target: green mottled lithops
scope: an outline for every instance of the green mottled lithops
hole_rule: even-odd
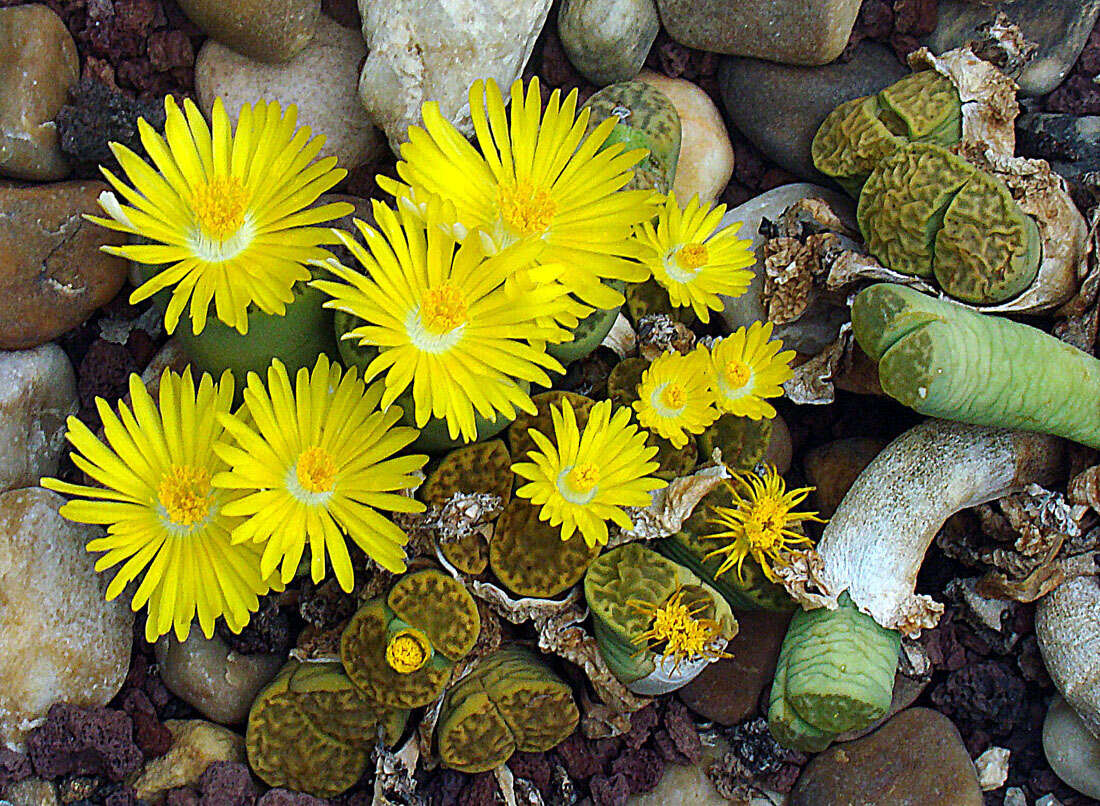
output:
[[[270,786],[302,791],[321,798],[339,795],[355,784],[367,770],[372,749],[380,738],[385,745],[392,746],[404,730],[407,712],[371,704],[354,685],[337,663],[302,663],[292,659],[253,702],[249,716],[246,737],[248,760],[252,771]]]
[[[398,708],[413,708],[429,704],[437,698],[449,680],[455,664],[470,652],[480,632],[480,619],[474,599],[460,582],[438,571],[426,570],[401,577],[386,597],[370,601],[360,608],[346,626],[341,639],[341,659],[349,677],[371,703]]]
[[[619,313],[621,306],[615,308],[594,310],[577,324],[572,330],[573,334],[572,340],[558,344],[547,345],[547,351],[565,366],[589,355],[599,346],[610,331]],[[621,293],[627,288],[623,281],[613,280],[606,284]]]
[[[417,493],[428,506],[442,507],[457,493],[488,493],[500,498],[502,504],[507,504],[511,497],[513,478],[511,471],[511,458],[504,442],[498,439],[457,448],[448,453],[430,473]]]
[[[489,563],[494,574],[511,591],[519,596],[544,598],[558,595],[579,581],[601,548],[597,545],[591,547],[583,539],[561,540],[561,529],[539,518],[539,509],[523,499],[513,499],[497,521],[489,549]]]
[[[720,451],[723,463],[732,470],[752,470],[765,461],[773,427],[773,420],[767,418],[755,419],[728,414],[724,414],[697,436],[696,440],[700,455],[709,459],[716,448]]]
[[[579,721],[579,713],[573,698],[572,689],[535,655],[517,647],[508,647],[480,660],[477,666],[449,690],[444,700],[437,725],[436,738],[440,758],[447,767],[469,773],[485,772],[501,766],[516,752],[543,752],[557,745],[572,733]]]
[[[591,96],[583,106],[592,110],[588,126],[590,131],[606,119],[614,117],[619,120],[605,144],[624,143],[626,148],[644,148],[650,153],[634,169],[633,179],[626,185],[626,189],[653,189],[663,194],[670,192],[674,182],[681,141],[681,123],[674,105],[665,95],[647,83],[637,80],[631,80],[610,85]]]

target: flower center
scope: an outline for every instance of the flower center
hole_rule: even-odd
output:
[[[584,463],[576,466],[568,473],[566,480],[569,486],[579,493],[588,493],[597,485],[600,479],[600,474],[598,469],[594,463]]]
[[[192,198],[192,207],[199,226],[204,236],[218,243],[226,241],[243,226],[249,197],[248,192],[239,178],[232,176],[218,176],[194,188]]]
[[[734,359],[726,364],[723,373],[724,379],[727,385],[733,389],[739,389],[745,386],[748,382],[751,376],[751,369],[742,361]]]
[[[530,182],[522,181],[512,185],[501,185],[498,192],[498,204],[502,219],[514,230],[526,235],[542,234],[550,228],[557,206],[549,191],[533,186]]]
[[[388,665],[399,674],[409,674],[422,668],[430,659],[432,651],[430,643],[425,635],[419,631],[411,628],[407,628],[400,631],[391,637],[386,648],[385,657]]]
[[[466,303],[460,291],[448,282],[440,286],[426,291],[421,301],[420,314],[421,323],[426,330],[433,335],[445,334],[466,323],[468,314]]]
[[[778,500],[771,498],[762,498],[756,501],[745,520],[745,534],[752,545],[761,550],[767,551],[782,547],[785,542],[782,531],[786,521],[787,510]]]
[[[335,463],[328,452],[317,446],[311,446],[301,453],[297,462],[296,473],[298,483],[304,490],[310,493],[326,493],[331,491],[334,487],[336,472]]]
[[[187,465],[172,466],[162,479],[158,489],[158,498],[169,520],[177,526],[190,527],[204,520],[208,515],[210,508],[210,473],[204,468]]]
[[[687,396],[686,390],[679,384],[670,381],[664,388],[661,393],[661,401],[664,407],[673,410],[679,410],[686,404]]]
[[[675,256],[676,262],[681,269],[694,271],[704,266],[707,262],[709,257],[707,248],[704,244],[698,243],[691,243],[680,247]]]

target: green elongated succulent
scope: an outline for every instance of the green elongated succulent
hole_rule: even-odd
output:
[[[394,708],[414,708],[429,704],[437,698],[449,680],[455,663],[467,655],[474,646],[480,631],[480,618],[473,598],[462,584],[448,575],[433,569],[402,576],[386,596],[364,604],[350,620],[341,637],[341,659],[349,677],[370,702]]]
[[[782,746],[807,752],[820,752],[840,733],[864,727],[886,714],[890,706],[900,644],[900,632],[879,626],[873,618],[858,611],[846,594],[842,594],[838,608],[796,612],[783,642],[771,691],[768,718],[770,731]]]
[[[1019,208],[1004,183],[937,145],[911,144],[898,149],[881,161],[867,180],[860,198],[856,216],[870,252],[886,266],[901,273],[925,277],[935,275],[938,284],[951,297],[977,304],[998,303],[1016,296],[1034,282],[1041,258],[1040,236],[1034,220]]]
[[[879,362],[879,379],[884,392],[922,414],[974,424],[1050,433],[1100,449],[1100,361],[1038,329],[998,317],[982,314],[896,284],[874,284],[858,294],[852,306],[853,334],[864,351]]]
[[[371,750],[380,738],[387,747],[395,744],[405,728],[407,712],[377,705],[367,700],[337,663],[302,663],[291,659],[272,682],[258,694],[251,707],[246,734],[246,749],[251,770],[270,786],[302,791],[318,797],[331,797],[341,794],[357,782],[367,770]]]
[[[818,170],[833,178],[853,196],[858,196],[863,185],[879,162],[909,142],[925,142],[949,147],[961,141],[961,102],[957,91],[950,80],[931,70],[911,74],[873,96],[862,97],[843,103],[827,116],[815,136],[811,146],[811,155]]]
[[[579,534],[566,541],[562,541],[560,527],[553,527],[538,517],[539,508],[524,499],[515,498],[505,509],[497,521],[489,548],[489,563],[494,574],[512,592],[521,596],[543,598],[556,596],[578,582],[600,550],[600,546],[590,546]]]
[[[573,699],[572,689],[535,655],[512,645],[480,660],[476,667],[449,690],[444,700],[437,725],[436,739],[441,760],[447,767],[469,773],[485,772],[501,766],[516,752],[543,752],[557,745],[573,732],[579,722],[579,712]]]

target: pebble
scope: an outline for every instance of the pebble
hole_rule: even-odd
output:
[[[213,721],[225,724],[244,723],[255,695],[275,676],[285,659],[278,655],[263,654],[241,655],[234,651],[216,634],[207,640],[198,629],[192,629],[186,641],[181,643],[172,636],[164,636],[156,644],[156,655],[163,680],[168,689]]]
[[[775,466],[780,475],[785,475],[790,468],[793,457],[793,447],[791,433],[784,419],[779,414],[772,421],[772,430],[765,456],[766,461]]]
[[[360,34],[323,15],[317,22],[316,36],[304,49],[288,61],[278,64],[269,64],[246,57],[213,40],[208,40],[199,53],[195,69],[196,90],[200,107],[209,119],[216,98],[221,97],[231,120],[235,123],[244,104],[260,98],[286,106],[296,104],[298,124],[310,127],[314,136],[323,135],[325,140],[320,157],[336,156],[340,166],[350,170],[376,159],[386,151],[382,133],[374,126],[360,103],[356,90],[358,66],[367,54]]]
[[[370,118],[384,130],[395,153],[407,138],[408,126],[421,123],[420,110],[424,102],[437,101],[442,115],[469,136],[473,133],[468,98],[469,88],[476,79],[494,79],[506,96],[513,81],[520,76],[546,20],[552,0],[532,0],[520,4],[510,0],[359,0],[363,35],[369,52],[359,78],[359,96]]]
[[[791,794],[791,806],[848,806],[855,803],[902,804],[909,806],[982,806],[983,800],[975,769],[957,728],[946,716],[927,708],[911,708],[900,713],[873,733],[855,741],[833,746],[813,759],[804,769]]]
[[[814,494],[818,511],[822,518],[831,517],[856,478],[885,445],[885,441],[868,437],[852,437],[823,444],[810,451],[804,459],[804,471],[808,483],[817,488]]]
[[[173,745],[165,755],[148,762],[139,776],[132,784],[139,797],[154,804],[162,802],[169,789],[184,786],[195,786],[209,765],[219,761],[245,762],[245,749],[243,737],[222,726],[200,719],[187,720],[167,720],[164,724],[172,732]]]
[[[875,93],[909,73],[891,50],[874,42],[864,42],[855,48],[850,61],[838,62],[822,67],[796,67],[748,58],[723,59],[718,76],[720,93],[731,122],[766,156],[796,176],[817,182],[823,182],[823,176],[814,168],[811,153],[811,142],[819,127],[829,113],[842,102]]]
[[[581,74],[598,86],[602,86],[635,78],[642,67],[659,30],[659,20],[654,0],[563,0],[559,9],[558,32],[564,49],[571,63]]]
[[[697,194],[704,205],[713,204],[729,182],[734,168],[734,151],[720,111],[707,94],[698,86],[686,80],[671,78],[646,70],[637,77],[657,89],[671,101],[679,115],[681,126],[681,139],[673,189],[679,201],[684,204]]]
[[[97,527],[72,523],[62,518],[57,510],[66,500],[54,492],[35,487],[0,493],[0,741],[18,745],[28,730],[42,721],[52,703],[63,701],[79,705],[105,705],[119,690],[127,674],[131,652],[133,618],[124,595],[110,603],[103,601],[111,575],[94,572],[94,557],[84,549],[87,542],[102,532]]]
[[[733,55],[754,57],[787,64],[820,65],[833,61],[845,48],[857,17],[861,0],[741,0],[737,3],[726,0],[658,0],[661,20],[672,39],[691,48]]]
[[[22,179],[44,181],[64,178],[69,173],[69,167],[61,151],[54,118],[66,102],[69,89],[79,78],[79,59],[74,41],[59,16],[44,5],[33,4],[0,9],[0,174]]]
[[[968,0],[939,0],[937,27],[927,39],[927,46],[937,54],[965,44],[975,36],[978,28],[991,22],[1002,12],[1019,27],[1025,39],[1038,45],[1038,50],[1017,79],[1022,94],[1030,96],[1043,95],[1055,89],[1064,79],[1082,51],[1100,13],[1100,0],[1013,0],[995,5],[980,5]]]
[[[692,710],[706,719],[727,726],[732,726],[757,713],[761,693],[772,681],[780,648],[791,617],[787,614],[761,611],[736,611],[739,630],[726,649],[733,657],[717,661],[704,669],[699,676],[679,690],[680,699]]]
[[[35,347],[49,341],[85,321],[98,308],[113,299],[127,278],[127,261],[100,251],[102,244],[123,245],[127,236],[85,221],[83,214],[103,214],[95,199],[108,186],[100,181],[55,183],[21,188],[0,185],[0,300],[0,349],[13,350]]]
[[[1051,768],[1062,781],[1079,792],[1092,798],[1100,799],[1100,739],[1089,732],[1081,718],[1062,697],[1056,696],[1049,709],[1043,725],[1043,745],[1046,758]]]
[[[63,350],[53,342],[29,350],[13,351],[0,351],[0,492],[36,485],[42,476],[56,474],[64,445],[65,419],[79,410],[75,375],[71,363]]]
[[[12,806],[57,806],[60,802],[56,785],[41,778],[33,777],[8,785],[2,789],[2,797]]]
[[[657,787],[646,793],[629,797],[626,802],[626,806],[669,806],[673,804],[692,804],[692,806],[729,806],[730,802],[720,795],[707,775],[705,767],[700,765],[681,766],[677,765],[668,765]]]
[[[1079,182],[1085,179],[1085,175],[1100,170],[1100,116],[1082,116],[1067,114],[1037,112],[1022,115],[1016,120],[1017,139],[1021,154],[1048,159],[1053,170],[1069,180]]]
[[[304,48],[313,37],[320,16],[321,0],[210,0],[178,0],[178,4],[191,20],[210,36],[245,56],[265,62],[281,62],[289,60]]]

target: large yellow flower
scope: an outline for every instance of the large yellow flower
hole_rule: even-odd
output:
[[[633,227],[653,215],[651,191],[620,191],[631,177],[631,168],[646,154],[642,148],[624,152],[623,144],[604,145],[617,120],[605,120],[585,137],[590,111],[576,112],[577,91],[570,93],[563,103],[556,89],[542,111],[538,79],[531,80],[525,95],[521,81],[512,85],[510,111],[494,81],[475,81],[468,94],[479,153],[440,112],[435,101],[423,105],[424,128],[411,127],[396,170],[403,182],[379,177],[380,187],[394,195],[420,202],[433,193],[454,201],[458,222],[466,229],[480,228],[498,249],[520,242],[534,242],[543,247],[537,261],[564,265],[562,281],[587,307],[574,307],[561,321],[572,327],[576,317],[595,309],[610,309],[624,302],[621,293],[601,283],[607,278],[639,283],[648,277],[648,269],[631,259],[640,252],[631,235]]]
[[[173,629],[178,640],[186,640],[196,614],[204,636],[212,637],[216,618],[222,617],[233,632],[240,632],[258,606],[258,598],[270,589],[260,571],[260,551],[254,547],[233,545],[229,534],[241,521],[225,511],[234,494],[211,487],[212,476],[225,467],[213,450],[223,431],[218,417],[231,409],[234,385],[228,371],[216,385],[209,375],[203,375],[196,391],[189,369],[181,377],[167,370],[160,379],[159,409],[137,375],[130,375],[131,408],[120,402],[117,416],[102,398],[95,401],[104,427],[105,445],[77,418],[69,417],[67,438],[78,451],[71,455],[76,466],[101,486],[89,486],[42,478],[43,487],[80,498],[62,505],[61,514],[72,521],[107,525],[107,536],[89,541],[88,551],[105,553],[95,563],[97,572],[124,563],[107,588],[107,600],[115,599],[132,580],[145,573],[132,598],[133,610],[148,606],[145,636],[151,642]]]
[[[669,440],[675,449],[682,448],[687,444],[690,434],[699,434],[718,417],[708,385],[706,373],[706,353],[694,351],[690,354],[666,353],[656,358],[644,372],[637,388],[638,399],[633,404],[639,423],[644,427]]]
[[[783,395],[782,384],[793,376],[790,363],[795,356],[795,351],[782,351],[781,341],[769,341],[773,328],[771,323],[754,322],[748,329],[741,327],[712,346],[709,352],[709,361],[706,369],[711,389],[718,407],[722,412],[757,419],[776,417],[776,409],[764,399]]]
[[[653,460],[658,448],[646,445],[646,435],[630,422],[630,409],[621,406],[612,417],[610,400],[604,400],[594,405],[582,435],[571,403],[566,399],[561,407],[551,406],[554,442],[533,428],[529,433],[539,450],[528,452],[530,462],[513,464],[513,473],[531,482],[516,489],[516,494],[542,507],[538,516],[553,527],[562,526],[562,540],[568,540],[578,529],[589,546],[608,543],[608,519],[628,531],[633,523],[621,507],[646,507],[651,501],[650,493],[665,486],[665,482],[649,475],[659,467]]]
[[[475,412],[493,422],[499,413],[513,419],[518,408],[532,413],[536,410],[522,381],[550,387],[549,371],[563,373],[563,366],[545,351],[545,341],[561,341],[568,334],[544,317],[566,299],[566,288],[555,282],[544,282],[520,292],[506,283],[529,262],[531,249],[516,246],[487,259],[478,238],[468,237],[459,245],[451,228],[442,224],[448,207],[435,197],[426,208],[426,221],[405,205],[397,213],[377,202],[374,207],[378,230],[356,221],[366,247],[343,232],[340,238],[366,271],[366,275],[332,261],[328,266],[343,282],[317,280],[313,284],[334,298],[325,305],[352,314],[366,323],[345,335],[380,351],[364,372],[367,381],[384,374],[386,390],[380,405],[385,409],[411,385],[417,427],[423,427],[432,416],[446,420],[452,440],[460,434],[468,441],[476,437]]]
[[[710,310],[721,311],[724,306],[719,294],[737,298],[746,291],[753,277],[752,267],[755,262],[750,241],[736,238],[740,225],[718,229],[726,209],[725,205],[704,209],[696,195],[683,210],[673,194],[668,194],[655,225],[651,221],[644,222],[637,231],[637,238],[644,247],[642,260],[651,270],[656,281],[665,288],[673,305],[679,307],[691,307],[702,322],[708,323]]]
[[[277,358],[267,372],[267,388],[256,373],[249,373],[242,412],[220,417],[237,445],[221,444],[215,450],[232,467],[213,478],[216,487],[242,491],[246,495],[225,506],[228,514],[248,518],[233,530],[233,541],[263,543],[261,573],[270,574],[281,564],[282,581],[291,581],[308,542],[312,580],[319,583],[325,576],[326,555],[343,590],[351,591],[355,577],[344,536],[350,537],[366,554],[391,572],[405,571],[405,532],[375,510],[421,512],[424,505],[398,492],[417,486],[412,472],[423,466],[427,456],[393,456],[417,438],[416,429],[394,426],[403,414],[399,406],[380,411],[381,386],[366,387],[353,368],[345,373],[322,354],[313,370],[299,369],[293,388],[285,366]]]
[[[89,217],[92,221],[149,242],[103,249],[136,262],[165,267],[132,293],[132,304],[174,285],[165,318],[166,331],[173,332],[187,303],[195,335],[203,331],[212,300],[218,319],[243,334],[248,330],[247,310],[253,304],[265,313],[282,315],[293,296],[293,284],[311,277],[305,263],[329,255],[320,245],[336,242],[330,230],[313,226],[353,212],[351,204],[337,203],[305,209],[347,174],[332,157],[313,162],[325,138],[309,139],[309,128],[296,130],[296,107],[282,111],[278,104],[261,102],[243,107],[234,133],[220,98],[215,101],[209,128],[193,102],[185,99],[182,112],[172,97],[167,95],[165,137],[159,136],[142,118],[137,121],[142,144],[152,160],[151,166],[122,144],[110,143],[133,188],[103,168],[106,178],[129,204],[121,204],[112,192],[104,191],[99,202],[110,218]]]

